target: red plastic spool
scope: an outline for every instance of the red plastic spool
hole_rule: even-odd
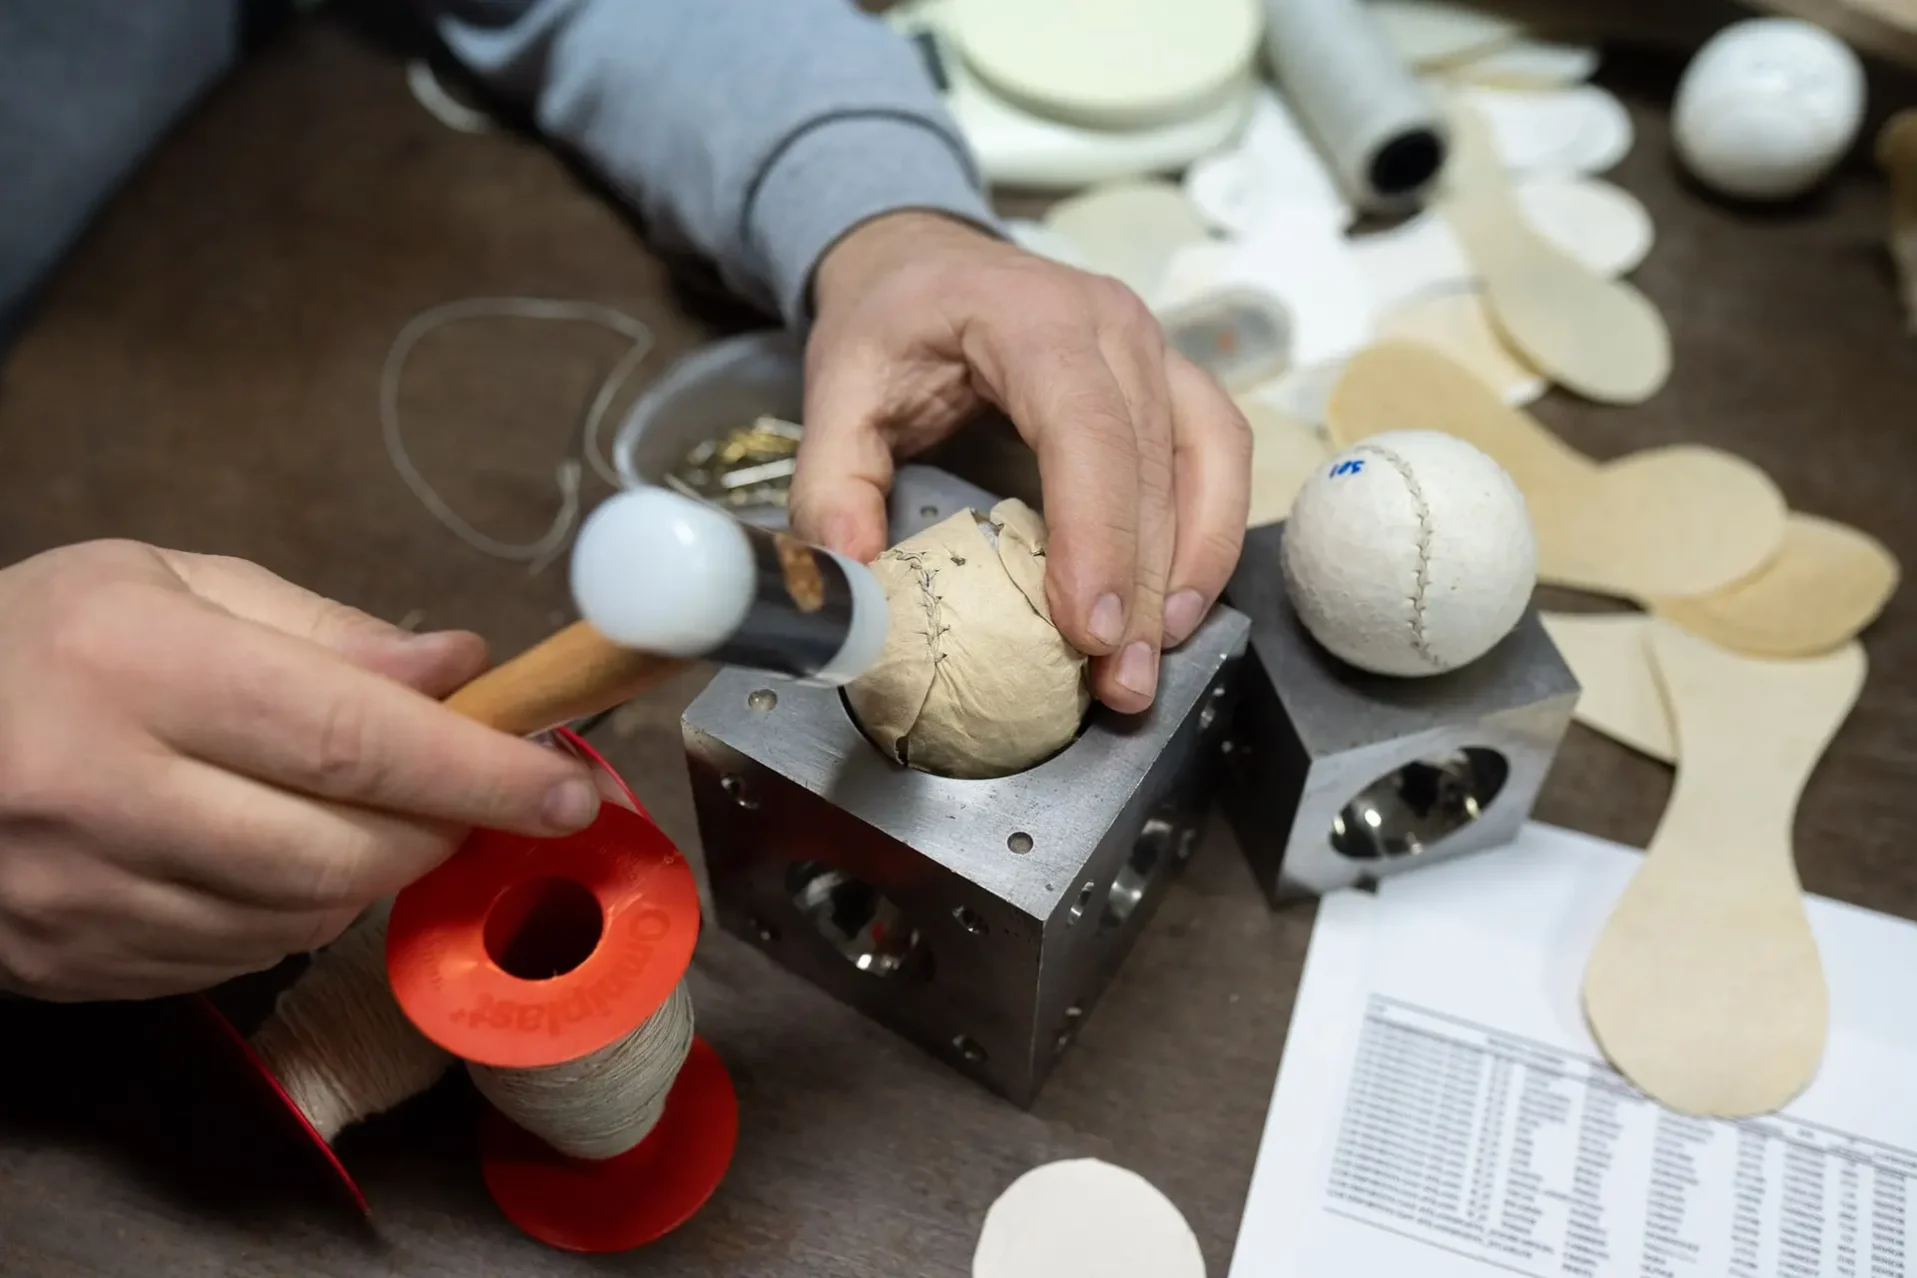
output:
[[[499,1068],[540,1068],[578,1059],[624,1038],[657,1011],[683,978],[701,926],[696,882],[685,860],[619,781],[627,806],[606,802],[593,826],[569,837],[543,840],[480,830],[453,857],[397,896],[388,929],[388,972],[400,1006],[423,1034],[461,1059]],[[738,1135],[737,1097],[722,1062],[710,1045],[696,1037],[657,1126],[637,1147],[615,1158],[589,1161],[562,1154],[494,1110],[481,1130],[482,1173],[497,1205],[518,1227],[549,1245],[579,1252],[621,1252],[655,1240],[683,1224],[712,1196],[729,1168]],[[574,734],[561,731],[557,742],[618,778],[607,762]]]
[[[242,1073],[268,1103],[269,1108],[290,1140],[311,1150],[316,1164],[330,1175],[345,1198],[364,1216],[370,1216],[370,1206],[362,1191],[330,1145],[300,1109],[249,1042],[208,998],[196,994],[190,1001],[215,1030],[218,1038],[227,1047]]]

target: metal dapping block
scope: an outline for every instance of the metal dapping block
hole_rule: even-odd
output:
[[[1336,660],[1310,637],[1287,600],[1280,555],[1284,524],[1252,528],[1225,598],[1251,621],[1251,658],[1243,665],[1238,710],[1225,750],[1221,804],[1261,884],[1274,903],[1362,884],[1421,865],[1508,843],[1528,818],[1572,716],[1580,689],[1533,610],[1492,651],[1461,669],[1420,679],[1371,675]]]
[[[1080,736],[1060,753],[1022,773],[990,780],[955,780],[901,767],[882,755],[856,726],[839,691],[737,670],[723,670],[685,712],[682,729],[717,920],[787,968],[935,1054],[1017,1105],[1030,1104],[1199,838],[1250,626],[1237,612],[1221,607],[1182,648],[1165,656],[1155,706],[1140,716],[1119,716],[1095,705]],[[969,505],[983,514],[995,503],[986,493],[931,467],[905,467],[896,476],[891,505],[895,543]]]

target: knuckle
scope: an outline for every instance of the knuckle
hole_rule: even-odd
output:
[[[1097,295],[1103,321],[1129,336],[1162,341],[1162,330],[1156,317],[1142,297],[1132,288],[1120,280],[1110,277],[1099,277]]]
[[[60,998],[69,975],[66,965],[53,948],[39,942],[0,931],[0,987],[29,998],[55,1000]]]
[[[1253,452],[1254,436],[1248,417],[1233,401],[1225,399],[1225,410],[1220,415],[1219,447],[1230,454],[1233,460],[1249,460]]]
[[[13,930],[39,937],[51,936],[63,931],[85,902],[85,895],[75,889],[71,876],[59,873],[41,857],[17,850],[0,858],[0,915],[4,915]]]
[[[0,833],[10,828],[39,828],[63,824],[82,806],[85,769],[71,766],[60,751],[36,746],[28,732],[0,729]]]
[[[345,911],[347,923],[379,896],[393,893],[438,864],[455,849],[461,830],[432,823],[420,823],[374,818],[342,837],[331,839],[325,848],[310,847],[304,852],[294,908],[299,912],[335,913]]]
[[[330,910],[356,908],[372,895],[368,885],[371,867],[369,858],[354,850],[334,848],[319,854],[309,854],[299,878],[300,903],[305,909]]]
[[[999,296],[1016,298],[1016,308],[1029,324],[1048,327],[1082,326],[1088,314],[1086,285],[1096,289],[1100,276],[1084,276],[1081,280],[1047,262],[1017,263]]]
[[[295,924],[289,936],[277,947],[283,950],[279,957],[297,953],[309,953],[320,950],[336,941],[356,919],[358,911],[350,907],[332,907],[301,917]]]
[[[257,577],[266,571],[254,562],[236,556],[214,552],[191,552],[178,555],[175,562],[191,574],[201,571],[211,574],[236,577]]]
[[[1135,416],[1141,451],[1163,459],[1163,464],[1168,468],[1172,467],[1176,446],[1176,435],[1171,407],[1160,397],[1148,394]]]
[[[1138,460],[1138,474],[1141,499],[1162,503],[1169,503],[1174,492],[1176,480],[1175,455],[1169,446],[1153,446],[1140,449]]]
[[[137,626],[131,623],[144,588],[122,580],[102,583],[74,583],[75,588],[56,588],[46,602],[43,634],[47,657],[54,668],[97,678],[114,679],[132,672],[145,649]]]
[[[303,781],[315,792],[338,795],[361,793],[376,785],[385,771],[372,745],[367,709],[358,696],[338,694],[329,698],[315,719],[298,764]]]
[[[1220,584],[1229,576],[1243,549],[1244,531],[1241,527],[1220,525],[1206,530],[1199,537],[1199,569]]]
[[[1070,426],[1073,435],[1090,438],[1095,444],[1103,461],[1125,463],[1137,451],[1138,439],[1130,406],[1111,384],[1098,377],[1076,378],[1069,384],[1055,386],[1056,406],[1060,421]]]

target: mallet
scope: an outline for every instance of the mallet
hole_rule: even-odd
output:
[[[571,560],[571,589],[582,619],[462,687],[446,703],[466,716],[515,735],[529,735],[618,706],[699,660],[784,674],[816,684],[839,686],[856,678],[877,658],[890,623],[884,591],[866,567],[843,555],[735,519],[717,508],[666,489],[646,487],[621,492],[596,507],[581,525]]]

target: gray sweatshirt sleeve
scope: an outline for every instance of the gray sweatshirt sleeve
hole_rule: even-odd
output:
[[[420,0],[453,55],[502,95],[523,104],[546,135],[575,152],[635,206],[664,246],[694,250],[714,262],[729,287],[801,328],[809,322],[810,282],[819,257],[847,230],[882,213],[911,209],[939,211],[998,232],[975,162],[908,40],[846,0]]]

